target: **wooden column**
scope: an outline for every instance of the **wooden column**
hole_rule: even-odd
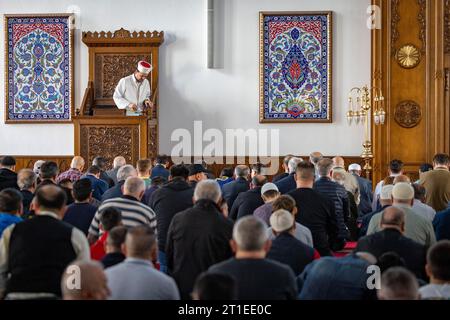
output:
[[[382,17],[381,29],[373,29],[372,34],[372,85],[382,88],[386,101],[387,120],[385,126],[373,127],[374,159],[374,180],[378,181],[387,175],[389,161],[396,158],[405,162],[405,171],[414,179],[418,177],[418,168],[421,163],[430,162],[435,153],[448,151],[448,127],[449,115],[445,108],[446,100],[445,82],[444,55],[444,35],[448,25],[444,26],[444,15],[448,13],[449,1],[439,0],[373,0],[372,4],[379,7]]]

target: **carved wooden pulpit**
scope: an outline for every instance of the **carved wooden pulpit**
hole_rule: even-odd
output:
[[[75,154],[80,155],[90,163],[95,156],[104,156],[110,165],[115,156],[124,156],[128,163],[135,165],[137,160],[141,158],[154,158],[158,152],[158,58],[159,46],[164,42],[164,32],[131,32],[122,28],[114,32],[83,32],[82,41],[89,47],[89,74],[88,85],[85,91],[81,105],[77,110],[73,119],[75,130]],[[120,79],[133,73],[136,69],[137,63],[141,60],[149,61],[153,67],[148,79],[150,83],[152,94],[151,98],[155,107],[147,113],[141,116],[125,116],[125,110],[121,110],[116,107],[113,98],[114,91]]]

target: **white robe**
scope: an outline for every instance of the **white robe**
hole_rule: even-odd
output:
[[[115,103],[119,109],[127,109],[127,115],[133,115],[137,114],[127,107],[132,103],[137,105],[139,114],[143,109],[145,100],[150,98],[151,93],[149,80],[145,79],[141,83],[138,83],[133,73],[132,75],[122,78],[119,82],[115,90],[113,97]]]

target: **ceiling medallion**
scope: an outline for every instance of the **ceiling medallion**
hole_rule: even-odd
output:
[[[397,61],[400,66],[404,68],[409,69],[416,67],[420,62],[421,58],[421,54],[419,50],[415,45],[411,44],[407,44],[398,49],[396,56]]]
[[[422,116],[420,106],[416,102],[409,100],[400,102],[396,107],[394,117],[396,122],[401,126],[405,128],[412,128],[418,125],[420,121]]]

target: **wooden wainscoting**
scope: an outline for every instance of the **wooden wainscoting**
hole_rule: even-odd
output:
[[[211,164],[208,164],[208,168],[215,176],[219,177],[223,168],[228,167],[232,167],[238,164],[244,164],[250,166],[256,163],[255,157],[250,157],[246,156],[243,161],[238,161],[237,157],[234,157],[233,165],[228,163],[222,164],[215,163]],[[343,156],[346,166],[352,163],[359,163],[363,168],[364,162],[360,157],[353,156]],[[284,172],[283,166],[283,160],[284,156],[278,157],[278,173]],[[309,156],[298,156],[305,160],[309,159]],[[335,156],[329,156],[330,159]],[[271,181],[272,177],[269,177]],[[224,163],[225,161],[227,159],[224,159]]]
[[[58,165],[60,169],[60,172],[66,171],[70,168],[70,164],[73,157],[73,155],[61,156],[54,156],[45,155],[41,156],[14,156],[16,159],[16,171],[24,168],[28,168],[32,169],[35,162],[38,160],[55,161]],[[208,169],[212,171],[215,176],[219,176],[223,168],[228,167],[233,167],[238,164],[243,164],[250,165],[255,163],[254,157],[250,157],[246,156],[243,161],[238,161],[237,157],[233,158],[233,164],[225,163],[218,163],[208,164]],[[345,162],[347,166],[352,163],[357,163],[363,166],[363,161],[360,157],[350,156],[344,156]],[[278,161],[279,167],[279,173],[283,172],[282,166],[284,157],[279,157]],[[304,159],[308,159],[308,156],[299,156]],[[328,156],[331,158],[334,156]],[[133,165],[137,165],[134,162]],[[87,163],[85,169],[88,165]],[[225,158],[223,162],[225,162]]]
[[[53,156],[46,155],[42,156],[14,156],[16,160],[16,171],[26,168],[33,169],[34,164],[37,160],[52,161],[56,162],[61,172],[68,170],[70,167],[71,161],[73,157],[72,155],[64,156]]]

